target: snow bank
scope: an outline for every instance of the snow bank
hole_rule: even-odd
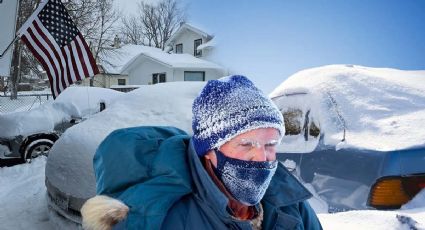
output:
[[[0,168],[0,206],[2,210],[0,213],[0,229],[45,229],[43,230],[53,229],[50,224],[47,211],[46,190],[44,183],[44,177],[46,158],[43,156],[33,160],[31,164],[27,164],[17,165],[13,167],[6,167]]]
[[[320,220],[324,229],[340,229],[349,230],[368,229],[379,230],[398,229],[402,230],[415,229],[425,229],[425,207],[420,209],[415,209],[403,211],[364,211],[366,210],[359,211],[355,211],[343,212],[331,214],[317,214]],[[401,215],[412,219],[416,228],[412,228],[408,224],[400,222],[397,218],[397,215]],[[424,206],[425,204],[421,204]]]
[[[273,98],[281,98],[279,107],[283,108],[291,103],[292,98],[302,98],[303,103],[295,102],[298,106],[302,105],[310,107],[313,119],[317,120],[324,135],[324,144],[336,145],[342,140],[344,127],[346,128],[346,142],[338,148],[346,148],[351,147],[385,151],[425,146],[425,130],[417,127],[425,127],[425,71],[407,71],[383,68],[375,68],[347,65],[330,65],[297,72],[280,85],[269,95]],[[287,96],[298,93],[298,97]]]
[[[54,101],[49,101],[36,108],[28,111],[14,112],[2,114],[0,116],[0,137],[12,137],[20,135],[26,136],[37,133],[52,132],[57,124],[68,121],[73,117],[83,118],[91,115],[99,111],[99,102],[103,101],[108,105],[111,100],[116,97],[123,94],[122,92],[102,88],[90,87],[69,87],[62,92]]]

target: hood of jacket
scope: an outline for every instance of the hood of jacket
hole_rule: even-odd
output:
[[[94,157],[93,162],[96,180],[96,192],[100,195],[105,195],[122,201],[129,209],[126,219],[126,225],[128,229],[141,229],[141,225],[146,229],[155,229],[160,226],[170,207],[184,195],[191,193],[191,177],[188,169],[187,148],[189,137],[184,131],[173,127],[148,127],[144,126],[117,130],[108,135],[98,148]]]

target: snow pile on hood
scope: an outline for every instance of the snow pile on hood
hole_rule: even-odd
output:
[[[425,129],[420,127],[425,127],[425,71],[407,71],[384,68],[372,68],[348,65],[330,65],[322,67],[314,68],[298,72],[290,77],[275,89],[269,96],[274,99],[281,111],[294,106],[304,111],[311,110],[310,117],[319,124],[321,131],[324,136],[324,144],[335,145],[339,148],[345,148],[352,147],[383,151],[411,148],[425,146]],[[344,126],[346,131],[345,142],[340,142],[343,138]]]
[[[93,156],[98,146],[105,137],[115,129],[129,127],[146,125],[153,126],[157,125],[166,126],[174,126],[191,133],[191,119],[192,114],[191,110],[193,101],[205,84],[205,82],[170,82],[152,85],[145,85],[118,98],[102,112],[94,115],[89,119],[78,125],[69,128],[54,145],[49,154],[49,158],[46,168],[46,176],[52,184],[60,190],[80,198],[88,198],[95,195],[95,181],[92,163]]]
[[[0,137],[12,137],[20,135],[26,136],[37,133],[52,132],[57,124],[68,121],[73,117],[82,118],[89,116],[99,111],[99,102],[103,101],[106,105],[114,98],[124,93],[108,89],[92,87],[69,87],[62,92],[54,101],[49,101],[34,109],[27,111],[14,112],[2,114],[0,116]]]

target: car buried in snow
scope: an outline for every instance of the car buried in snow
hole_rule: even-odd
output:
[[[25,162],[40,155],[47,155],[50,149],[62,133],[70,127],[80,122],[95,113],[99,112],[101,107],[111,99],[123,93],[112,90],[100,88],[78,87],[70,87],[65,90],[53,101],[48,101],[40,106],[27,111],[21,111],[6,113],[0,115],[0,165],[7,165]]]
[[[191,134],[191,108],[193,100],[204,86],[206,82],[170,82],[151,85],[143,85],[115,100],[102,112],[94,115],[82,123],[76,125],[66,131],[55,144],[50,151],[46,166],[46,173],[47,200],[50,219],[58,229],[62,226],[69,226],[69,229],[79,229],[81,225],[80,209],[86,200],[97,194],[92,162],[97,147],[108,134],[117,129],[145,125],[175,126]]]
[[[410,200],[425,187],[425,133],[422,128],[425,124],[425,72],[370,68],[358,66],[333,65],[302,71],[290,77],[272,92],[270,96],[284,116],[286,132],[279,149],[278,160],[291,162],[294,174],[306,183],[310,184],[321,198],[329,205],[329,211],[338,211],[354,209],[397,209]]]

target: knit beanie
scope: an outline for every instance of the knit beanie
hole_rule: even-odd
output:
[[[219,147],[238,135],[254,129],[263,128],[276,128],[282,137],[285,133],[283,117],[276,105],[266,96],[246,77],[238,75],[234,75],[215,80],[210,80],[193,102],[192,111],[193,115],[192,120],[192,127],[194,134],[192,138],[193,144],[196,151],[199,156],[203,156],[210,150]]]

